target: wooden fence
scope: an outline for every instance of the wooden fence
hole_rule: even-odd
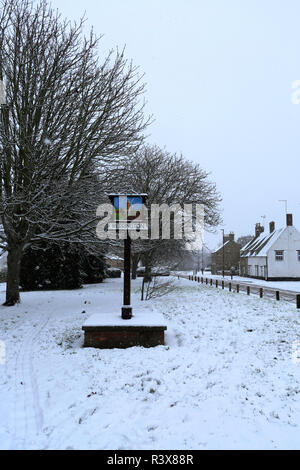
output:
[[[263,287],[256,285],[248,285],[243,282],[243,283],[234,282],[231,280],[212,278],[206,278],[202,276],[185,275],[181,274],[177,278],[183,278],[199,283],[222,289],[228,288],[229,292],[234,292],[239,293],[243,292],[248,295],[254,294],[259,295],[260,299],[265,298],[263,297],[276,299],[276,301],[284,300],[291,302],[296,302],[296,308],[300,310],[300,294],[295,292],[279,289],[268,287]]]

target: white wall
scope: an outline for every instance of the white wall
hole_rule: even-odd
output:
[[[266,257],[262,257],[256,256],[258,257],[249,257],[248,260],[248,269],[250,265],[251,267],[251,276],[256,276],[255,267],[255,266],[259,265],[259,269],[258,276],[263,278],[264,274],[262,274],[261,267],[267,266]]]
[[[286,228],[281,235],[268,252],[268,277],[300,277],[300,261],[298,261],[298,255],[297,250],[300,250],[300,234],[295,227],[286,227]],[[275,261],[275,250],[284,250],[284,261]]]

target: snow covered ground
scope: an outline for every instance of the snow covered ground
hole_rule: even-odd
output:
[[[135,347],[124,350],[82,349],[83,335],[81,329],[83,322],[95,311],[106,313],[120,311],[122,280],[112,279],[100,284],[73,291],[22,293],[22,304],[11,308],[0,307],[0,340],[6,344],[6,362],[0,366],[0,449],[194,449],[287,448],[300,449],[300,361],[295,360],[294,342],[300,340],[299,331],[300,323],[299,312],[288,303],[250,297],[195,284],[183,279],[175,280],[176,289],[166,297],[144,302],[138,300],[141,279],[133,282],[133,300],[134,312],[149,317],[154,312],[163,313],[167,324],[166,345],[148,349]],[[0,293],[3,298],[4,287],[2,283]]]

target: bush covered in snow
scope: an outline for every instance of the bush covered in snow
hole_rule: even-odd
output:
[[[83,283],[87,284],[100,283],[106,278],[104,277],[109,277],[106,273],[107,266],[104,257],[104,253],[100,253],[96,254],[90,253],[83,249],[80,256],[80,264],[82,279]]]
[[[82,284],[82,280],[80,270],[80,253],[73,245],[65,244],[45,243],[37,247],[31,246],[26,248],[21,261],[20,284],[23,290],[68,289],[79,288]]]
[[[106,267],[103,254],[90,254],[84,247],[73,244],[64,243],[59,245],[55,243],[45,242],[37,246],[33,246],[27,247],[22,257],[21,266],[20,284],[23,290],[68,289],[75,289],[80,287],[84,283],[89,284],[102,282],[105,277]]]
[[[121,270],[117,268],[109,267],[106,271],[108,279],[109,278],[120,278],[121,276]]]

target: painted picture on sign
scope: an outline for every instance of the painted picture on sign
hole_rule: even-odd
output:
[[[138,196],[122,196],[114,198],[114,204],[116,221],[131,221],[136,219],[141,214],[143,201],[142,202],[142,197]]]

